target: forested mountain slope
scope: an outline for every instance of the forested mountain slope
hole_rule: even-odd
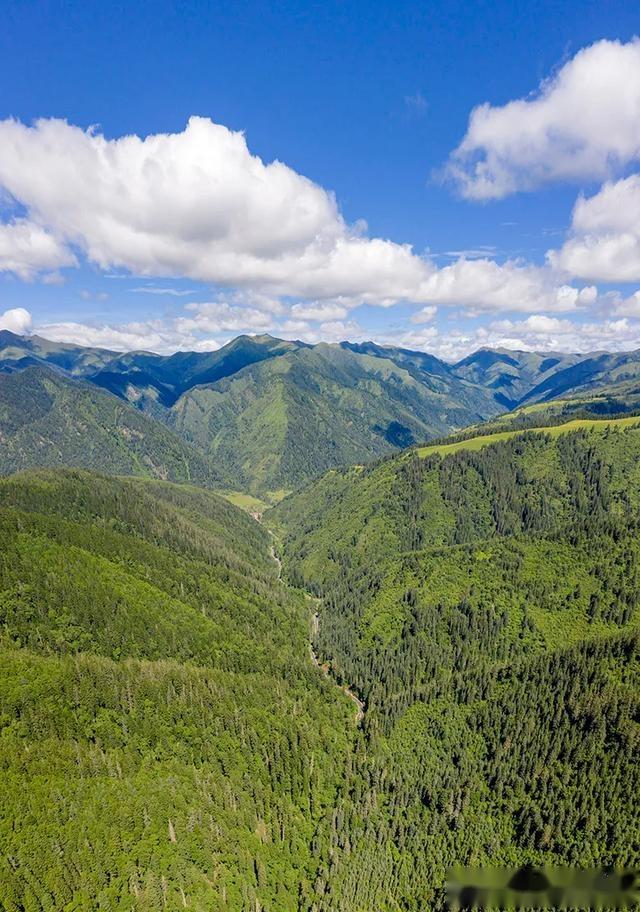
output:
[[[54,367],[72,376],[87,376],[95,372],[118,356],[116,352],[110,350],[79,346],[72,343],[54,342],[35,335],[27,336],[16,334],[8,330],[0,330],[0,370],[19,370],[35,365]]]
[[[214,382],[236,373],[249,365],[281,356],[305,345],[299,342],[288,342],[265,335],[253,337],[242,335],[216,350],[208,352],[177,352],[173,355],[163,356],[145,352],[131,352],[116,357],[97,373],[91,373],[90,381],[146,409],[159,405],[167,408],[174,404],[182,393],[199,385]]]
[[[628,380],[604,386],[590,393],[584,392],[566,397],[524,406],[455,432],[418,449],[421,454],[427,454],[436,448],[441,455],[450,451],[461,442],[481,439],[495,442],[517,433],[533,429],[549,429],[549,433],[556,433],[554,429],[563,427],[577,429],[581,426],[588,427],[600,421],[614,421],[622,425],[632,423],[633,416],[640,416],[640,380]]]
[[[44,366],[32,366],[22,372],[0,373],[0,475],[32,467],[72,466],[95,469],[111,474],[136,475],[195,483],[207,487],[222,487],[226,478],[213,461],[187,444],[164,425],[155,421],[113,396],[86,383],[73,380]]]
[[[290,579],[313,589],[322,598],[316,649],[338,680],[348,681],[364,701],[366,710],[352,774],[324,828],[334,849],[315,886],[317,911],[384,912],[440,908],[445,868],[452,863],[488,865],[553,862],[581,867],[640,864],[640,809],[630,797],[640,792],[640,649],[638,639],[640,584],[640,426],[603,427],[595,431],[561,434],[528,433],[477,451],[468,448],[444,459],[405,454],[372,466],[331,472],[301,492],[286,499],[268,515],[284,537],[285,567]]]
[[[295,489],[332,467],[365,462],[417,443],[421,444],[524,405],[569,397],[640,379],[640,353],[552,354],[483,349],[452,365],[429,354],[370,342],[308,345],[299,341],[284,341],[268,335],[239,336],[217,350],[160,355],[149,352],[120,353],[48,341],[35,336],[19,336],[3,330],[0,334],[0,375],[35,367],[51,369],[72,383],[86,383],[110,393],[160,423],[171,427],[207,463],[225,476],[224,486],[263,495]]]
[[[258,491],[297,487],[333,466],[365,461],[496,413],[499,408],[485,392],[448,374],[434,375],[385,349],[353,352],[351,347],[321,344],[293,350],[280,357],[261,361],[215,383],[197,387],[182,396],[171,410],[169,422],[179,434],[215,458],[240,486]]]
[[[134,479],[112,479],[86,472],[61,470],[22,473],[0,482],[0,763],[3,797],[0,807],[0,907],[4,910],[158,910],[296,910],[305,905],[324,850],[316,825],[335,801],[353,729],[351,706],[312,666],[308,657],[308,612],[303,599],[279,584],[267,533],[249,517],[216,496],[197,489]]]
[[[640,378],[640,351],[622,352],[600,352],[588,354],[544,353],[481,349],[451,367],[456,374],[493,392],[496,400],[509,410],[531,403],[546,402],[560,397],[564,398],[610,385]]]

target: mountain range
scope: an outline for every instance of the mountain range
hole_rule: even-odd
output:
[[[375,459],[527,405],[555,400],[640,378],[640,353],[549,354],[482,349],[452,365],[427,353],[371,343],[308,344],[265,336],[240,336],[214,352],[180,352],[167,356],[146,352],[117,353],[1,331],[0,336],[0,377],[3,381],[0,426],[4,447],[2,470],[63,463],[109,471],[118,464],[122,471],[180,480],[192,478],[211,487],[244,490],[275,499],[333,467]],[[95,444],[86,451],[72,442],[81,439],[90,413]],[[150,451],[166,455],[157,465]],[[22,382],[10,376],[26,371]]]
[[[0,812],[0,910],[125,909],[141,912],[441,912],[446,906],[445,871],[449,865],[639,868],[640,812],[630,796],[640,791],[640,383],[638,354],[549,355],[482,350],[453,366],[424,353],[367,344],[315,345],[243,336],[214,353],[123,354],[1,334],[0,344],[0,582],[0,762],[4,786]]]

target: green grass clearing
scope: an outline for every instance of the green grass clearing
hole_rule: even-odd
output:
[[[433,454],[444,456],[463,450],[477,451],[489,445],[504,441],[524,433],[544,433],[554,437],[573,431],[584,429],[591,429],[602,431],[610,427],[628,427],[636,425],[640,426],[640,417],[635,416],[613,419],[575,419],[560,425],[527,429],[521,429],[498,432],[493,434],[480,436],[447,444],[439,444],[418,448],[416,451],[419,457],[426,457]]]
[[[258,498],[253,495],[237,491],[228,491],[226,492],[217,492],[228,501],[238,507],[247,512],[263,512],[269,508],[270,504]]]

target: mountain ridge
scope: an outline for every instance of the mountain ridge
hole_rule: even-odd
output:
[[[201,484],[205,488],[224,487],[225,477],[206,456],[196,451],[167,427],[124,401],[82,380],[72,379],[49,366],[34,364],[19,372],[0,373],[0,475],[26,469],[65,466],[100,470],[114,475],[122,474]]]
[[[491,371],[491,367],[501,363],[528,376],[536,369],[549,376],[582,363],[585,371],[598,374],[597,360],[610,359],[612,370],[626,362],[633,363],[640,360],[640,350],[614,352],[603,349],[585,353],[566,351],[543,352],[485,346],[456,361],[446,361],[431,353],[372,341],[356,342],[349,341],[308,343],[297,340],[284,340],[266,333],[253,335],[241,334],[217,349],[206,351],[179,351],[166,355],[144,350],[119,352],[104,348],[52,341],[38,335],[20,335],[7,330],[0,330],[0,369],[20,369],[22,358],[31,356],[100,385],[100,375],[104,372],[126,376],[129,370],[140,370],[178,396],[193,386],[212,383],[231,375],[258,361],[284,355],[302,348],[311,349],[323,346],[348,350],[354,353],[384,358],[395,358],[400,363],[412,366],[421,373],[468,379],[472,377],[483,387],[497,388],[499,379]],[[544,380],[533,384],[523,396],[530,396]],[[179,385],[175,381],[177,372],[183,380]]]
[[[548,401],[640,377],[640,351],[617,353],[549,353],[483,348],[452,364],[429,353],[372,342],[308,343],[278,339],[269,335],[240,335],[215,351],[162,354],[141,351],[121,353],[4,332],[0,333],[0,376],[40,366],[72,382],[111,396],[167,428],[204,459],[215,463],[230,487],[262,495],[297,488],[333,466],[370,461],[415,444],[423,444],[528,404]]]

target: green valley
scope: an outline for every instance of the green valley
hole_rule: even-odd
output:
[[[390,352],[387,357],[352,352],[340,346],[320,345],[298,348],[282,356],[260,361],[217,383],[197,387],[182,396],[173,407],[168,423],[185,439],[215,459],[240,486],[258,492],[295,488],[333,466],[368,460],[468,422],[472,417],[496,413],[497,409],[482,392],[455,378],[429,377],[428,381],[407,366],[396,364]]]
[[[640,790],[640,420],[635,379],[505,412],[487,390],[426,355],[370,345],[285,345],[257,340],[207,360],[185,359],[190,369],[226,373],[180,393],[176,369],[170,407],[148,390],[136,403],[83,374],[99,355],[33,345],[39,361],[0,372],[0,629],[0,754],[4,791],[0,823],[0,907],[8,912],[218,910],[222,912],[413,912],[444,909],[445,871],[449,865],[563,864],[584,867],[640,864],[640,814],[628,797]],[[520,358],[521,385],[552,365]],[[170,370],[149,356],[145,371],[162,370],[167,390]]]
[[[399,456],[376,465],[331,472],[305,490],[284,500],[269,516],[283,538],[289,580],[313,589],[321,601],[316,650],[338,681],[349,681],[367,706],[351,776],[341,792],[336,811],[325,818],[325,830],[333,848],[331,867],[317,882],[317,910],[417,910],[442,907],[445,868],[453,863],[492,866],[529,863],[637,866],[640,861],[640,814],[629,797],[640,789],[637,752],[640,741],[640,551],[638,545],[640,431],[637,420],[594,430],[519,434],[480,450],[463,445],[449,455]]]
[[[32,0],[3,3],[0,27],[0,701],[0,912],[640,912],[640,8],[629,2],[259,2]]]
[[[350,703],[309,665],[307,646],[307,609],[303,598],[279,585],[265,531],[249,517],[216,496],[197,489],[147,481],[114,479],[77,470],[20,473],[0,483],[0,645],[3,673],[0,682],[0,760],[4,790],[0,820],[0,908],[8,910],[108,909],[295,910],[318,874],[314,829],[335,799],[352,733]]]

